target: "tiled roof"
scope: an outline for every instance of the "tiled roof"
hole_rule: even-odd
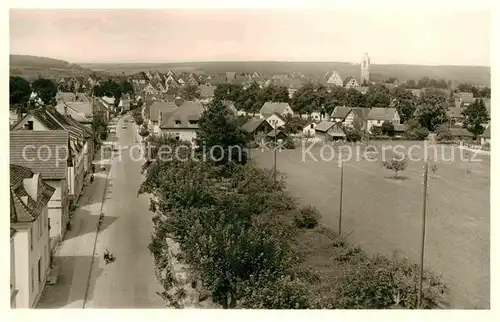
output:
[[[331,115],[332,118],[336,118],[345,119],[351,110],[351,107],[336,106],[334,110]]]
[[[483,134],[483,137],[487,138],[491,138],[491,125],[489,125],[485,130]]]
[[[10,185],[13,186],[17,186],[24,179],[32,176],[34,174],[33,173],[29,168],[22,166],[14,164],[10,164]]]
[[[282,114],[284,113],[286,108],[289,107],[289,103],[273,102],[265,102],[260,111],[260,114],[265,115],[269,115],[275,113]]]
[[[316,127],[315,130],[321,132],[326,132],[332,128],[336,123],[334,122],[322,120]]]
[[[43,182],[42,178],[34,177],[32,172],[31,175],[25,179],[29,178],[42,180],[40,187],[41,191],[36,190],[37,198],[36,202],[26,191],[24,185],[12,186],[10,190],[11,202],[10,217],[11,223],[26,222],[34,221],[42,213],[55,191],[56,189]],[[23,201],[23,197],[27,198]]]
[[[368,115],[368,119],[371,120],[386,120],[388,121],[393,120],[394,114],[397,112],[395,108],[371,108],[371,109]]]
[[[69,134],[67,130],[56,130],[52,131],[14,131],[10,132],[10,163],[30,168],[33,172],[42,174],[45,179],[65,179],[67,175],[67,162],[68,154]],[[33,148],[24,148],[31,145]]]
[[[356,114],[357,117],[363,121],[366,121],[370,112],[371,109],[369,108],[353,107],[352,109],[351,107],[352,113]]]
[[[17,232],[16,229],[11,227],[10,230],[10,237],[12,238],[15,234]]]
[[[474,135],[466,129],[462,128],[452,128],[454,127],[450,128],[450,132],[452,136],[457,137],[473,137]]]
[[[264,122],[268,122],[264,119],[256,118],[254,118],[249,120],[244,124],[242,128],[248,133],[252,133]]]
[[[463,117],[461,113],[462,113],[462,108],[452,107],[450,107],[447,113],[449,118],[458,118]]]
[[[214,92],[216,87],[214,86],[200,85],[199,88],[200,92],[200,96],[203,98],[211,98],[214,96]]]
[[[150,107],[150,120],[154,122],[158,122],[159,120],[160,113],[162,113],[162,118],[163,120],[177,109],[177,106],[172,102],[167,102],[160,101],[153,103]]]
[[[191,121],[198,121],[204,111],[204,108],[202,104],[198,102],[187,101],[180,106],[172,113],[167,117],[163,119],[160,128],[164,129],[183,128],[190,128],[195,129],[199,128],[198,124],[191,124]]]
[[[473,93],[463,92],[459,92],[458,95],[464,104],[465,103],[473,103],[475,99],[474,100]]]
[[[56,101],[60,101],[61,100],[65,102],[90,102],[91,99],[85,94],[83,93],[76,93],[76,94],[72,92],[58,92],[56,95]]]
[[[65,105],[66,105],[68,116],[70,116],[78,122],[87,123],[91,121],[90,116],[93,112],[91,103],[77,102],[70,102],[66,103],[61,101],[55,108],[60,114],[64,115],[65,111]]]

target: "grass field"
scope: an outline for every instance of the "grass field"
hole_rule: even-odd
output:
[[[439,146],[436,173],[430,172],[425,257],[425,266],[436,273],[443,275],[443,280],[450,290],[452,308],[489,308],[490,304],[490,226],[489,221],[490,167],[489,155],[478,155],[469,163],[460,149],[449,146]],[[384,141],[384,145],[402,144],[407,152],[411,145],[421,146],[410,153],[414,161],[409,161],[407,169],[399,174],[402,178],[397,180],[390,178],[395,174],[383,168],[380,161],[369,161],[360,156],[344,163],[343,210],[342,232],[351,244],[358,244],[370,255],[380,253],[388,255],[395,249],[418,263],[421,231],[423,164],[424,148],[420,142],[394,142]],[[340,191],[340,169],[338,165],[338,147],[335,158],[331,158],[330,150],[323,150],[323,156],[328,160],[321,160],[321,145],[317,144],[310,149],[311,155],[303,154],[305,147],[277,152],[277,170],[285,175],[290,192],[301,203],[316,206],[323,216],[323,223],[334,230],[338,229]],[[252,150],[251,156],[259,166],[269,168],[273,166],[273,151]],[[381,152],[381,142],[371,142]]]

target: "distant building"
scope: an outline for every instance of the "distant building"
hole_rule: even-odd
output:
[[[270,116],[275,113],[279,114],[281,116],[289,115],[293,116],[294,112],[293,111],[288,103],[276,102],[266,102],[262,107],[260,111],[260,118],[262,118],[266,119]]]
[[[371,66],[370,59],[367,53],[365,53],[362,59],[361,66],[361,78],[360,80],[361,84],[359,85],[363,86],[366,85],[370,83],[370,68]]]
[[[339,74],[336,70],[332,70],[331,72],[326,73],[324,77],[328,85],[333,85],[342,87],[343,85],[343,81]]]

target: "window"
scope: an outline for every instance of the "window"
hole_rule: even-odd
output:
[[[29,231],[30,237],[30,248],[32,251],[33,247],[33,227],[31,226]]]
[[[29,121],[24,125],[26,130],[33,130],[33,121]]]
[[[176,125],[180,125],[181,123],[181,121],[180,120],[176,120],[175,123]]]
[[[31,271],[31,292],[35,291],[34,290],[34,270],[32,266]]]
[[[38,272],[37,270],[38,274],[38,284],[40,284],[42,279],[41,276],[42,271],[41,258],[39,258],[38,263]]]
[[[192,125],[195,125],[199,122],[197,120],[193,120],[188,122]]]

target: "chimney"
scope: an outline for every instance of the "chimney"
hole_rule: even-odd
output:
[[[178,97],[176,97],[174,101],[175,105],[179,107],[180,106],[184,103],[184,100],[182,98]]]
[[[23,186],[25,190],[31,198],[35,201],[37,201],[38,189],[39,174],[34,174],[32,178],[27,178],[23,180]]]

